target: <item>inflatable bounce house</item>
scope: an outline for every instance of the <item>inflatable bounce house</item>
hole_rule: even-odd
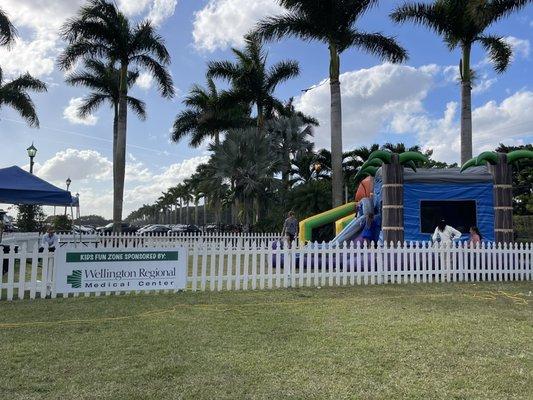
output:
[[[337,235],[331,244],[362,240],[361,236],[368,214],[374,214],[381,223],[380,241],[392,242],[429,241],[439,220],[445,219],[447,223],[463,233],[462,239],[467,239],[470,226],[477,226],[486,241],[506,243],[513,241],[512,209],[512,166],[522,159],[533,159],[533,151],[519,150],[506,154],[491,152],[483,153],[464,164],[462,168],[436,169],[417,169],[416,162],[428,161],[425,156],[416,152],[407,152],[400,154],[380,150],[371,154],[356,176],[361,182],[358,187],[355,201],[304,220],[300,224],[300,241],[305,242],[311,241],[313,229],[335,222]]]

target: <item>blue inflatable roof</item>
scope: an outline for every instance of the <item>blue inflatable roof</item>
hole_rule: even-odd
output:
[[[15,204],[45,205],[50,206],[69,206],[73,205],[74,199],[69,192],[61,189],[16,166],[0,169],[0,203]]]

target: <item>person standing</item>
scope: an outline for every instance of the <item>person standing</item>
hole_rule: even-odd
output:
[[[462,236],[461,232],[450,226],[446,224],[445,220],[443,218],[438,224],[436,228],[432,237],[433,242],[436,242],[445,245],[450,245],[454,242],[452,241],[458,239]]]
[[[285,221],[283,226],[282,235],[287,241],[290,247],[290,245],[296,238],[298,234],[298,225],[299,225],[298,221],[295,217],[295,213],[291,210],[288,214],[288,218]]]
[[[476,247],[480,246],[482,240],[482,236],[479,230],[476,226],[472,226],[470,229],[470,234],[469,247]]]
[[[49,252],[54,252],[58,244],[59,241],[57,236],[55,233],[54,229],[50,227],[51,228],[48,228],[47,232],[43,237],[41,241],[41,244],[40,251],[42,251],[46,248],[47,248]]]
[[[381,228],[381,221],[379,217],[372,213],[369,213],[366,218],[364,227],[362,233],[362,238],[365,243],[370,246],[372,244],[376,245],[379,240],[379,236]]]

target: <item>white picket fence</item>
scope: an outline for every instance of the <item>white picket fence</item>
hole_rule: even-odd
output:
[[[260,243],[249,240],[195,242],[189,246],[188,273],[188,290],[195,291],[249,290],[297,287],[309,287],[404,283],[507,281],[524,281],[533,279],[533,243],[501,245],[484,244],[480,247],[470,248],[464,243],[451,247],[435,247],[425,242],[408,243],[375,247],[350,243],[346,245],[332,246],[325,243],[299,246],[295,243],[290,247],[266,241]],[[0,281],[0,299],[14,299],[56,297],[52,291],[54,280],[54,254],[47,251],[39,253],[37,245],[29,250],[24,244],[16,250],[13,246],[8,254],[0,254],[3,271]],[[95,295],[121,294],[125,292],[102,292]],[[131,247],[118,247],[117,251],[131,249]]]

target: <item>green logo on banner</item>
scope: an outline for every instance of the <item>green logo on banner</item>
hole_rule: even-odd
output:
[[[67,283],[71,285],[72,288],[81,288],[82,275],[82,271],[80,270],[74,270],[71,275],[67,275]]]

